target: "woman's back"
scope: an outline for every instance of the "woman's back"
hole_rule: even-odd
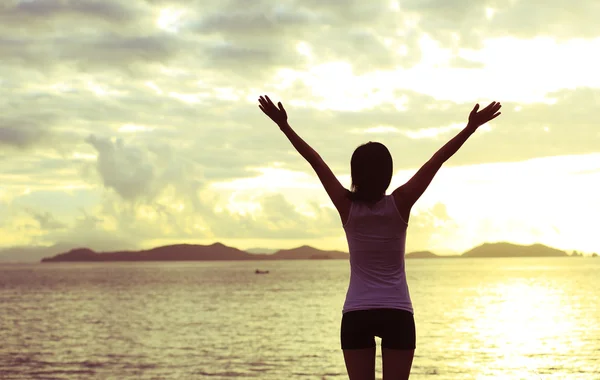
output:
[[[349,246],[351,270],[350,281],[343,312],[380,308],[389,308],[413,311],[406,280],[404,259],[407,224],[400,215],[392,195],[387,195],[374,204],[369,204],[362,202],[352,202],[349,215],[344,227]]]
[[[342,185],[321,156],[296,134],[289,124],[287,114],[280,101],[277,106],[266,96],[259,98],[259,108],[276,123],[299,153],[307,160],[314,170],[341,217],[347,237],[350,251],[351,277],[342,318],[340,336],[346,366],[350,379],[374,378],[376,345],[374,337],[379,336],[381,340],[384,379],[409,379],[416,343],[415,323],[406,278],[404,264],[405,244],[408,216],[412,207],[425,191],[444,162],[448,160],[479,127],[500,115],[501,103],[493,102],[480,111],[478,103],[470,113],[467,126],[435,153],[406,183],[394,190],[393,195],[384,197],[372,205],[352,201],[352,199],[373,199],[388,190],[393,172],[393,162],[389,150],[381,143],[369,142],[356,148],[350,161],[352,185],[350,194]],[[400,209],[396,207],[395,199],[401,199]]]

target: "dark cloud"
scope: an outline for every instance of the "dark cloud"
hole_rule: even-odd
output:
[[[12,120],[0,119],[0,145],[6,145],[21,148],[26,148],[42,141],[47,133],[41,124],[25,120]]]
[[[279,35],[293,33],[294,29],[301,27],[309,27],[320,20],[317,14],[301,9],[296,11],[290,7],[286,8],[276,8],[266,9],[253,6],[251,9],[238,9],[231,11],[224,11],[220,9],[216,12],[207,14],[200,18],[189,22],[186,28],[195,32],[203,34],[209,33],[231,35],[236,35],[244,39],[252,39],[268,37],[274,34]]]
[[[139,75],[138,71],[145,71],[148,65],[159,63],[168,63],[176,54],[182,43],[169,35],[158,33],[152,34],[144,34],[136,36],[124,36],[107,33],[98,35],[54,37],[35,39],[28,37],[0,37],[0,68],[9,64],[18,64],[34,69],[44,69],[53,74],[64,67],[75,66],[84,72],[89,71],[119,71],[132,76]]]
[[[244,77],[240,70],[262,79],[261,74],[282,67],[303,69],[307,67],[306,59],[296,51],[296,44],[302,40],[312,48],[315,62],[347,60],[353,64],[356,73],[398,67],[410,67],[420,59],[421,50],[419,39],[427,34],[455,52],[460,47],[479,47],[483,38],[511,36],[521,37],[554,36],[561,38],[598,36],[594,15],[598,13],[600,5],[593,1],[581,0],[570,3],[568,12],[564,12],[562,4],[544,6],[526,1],[490,0],[474,3],[461,0],[401,1],[399,10],[393,11],[389,1],[315,1],[253,2],[252,8],[239,1],[208,2],[160,1],[133,1],[129,2],[81,0],[38,0],[25,2],[12,1],[4,4],[0,12],[0,19],[8,30],[0,41],[3,62],[17,62],[38,67],[75,63],[87,69],[101,70],[107,66],[132,75],[146,64],[173,62],[210,68],[226,76]],[[156,24],[160,8],[173,5],[182,10],[181,20],[176,22],[179,35],[158,31]],[[43,38],[22,32],[39,29],[41,25],[45,27]],[[495,10],[490,19],[486,15],[489,8]],[[66,23],[73,26],[67,30],[61,27]],[[131,64],[141,66],[131,71]],[[28,28],[13,28],[13,24]],[[457,60],[454,65],[466,63]]]
[[[393,48],[388,49],[383,42],[384,38],[394,40],[397,46],[407,42],[414,49],[417,41],[412,33],[400,38],[395,32],[397,20],[390,13],[386,2],[358,2],[342,3],[301,1],[279,3],[276,7],[271,3],[254,4],[252,9],[243,9],[243,5],[232,2],[208,12],[196,11],[190,16],[183,29],[202,36],[212,36],[213,46],[209,45],[202,51],[210,57],[209,63],[223,67],[236,67],[241,62],[236,58],[244,58],[245,71],[263,71],[281,67],[302,69],[307,67],[307,59],[298,53],[295,46],[300,42],[304,42],[312,49],[315,62],[323,62],[345,60],[351,62],[357,72],[363,72],[375,67],[382,69],[409,63],[411,59],[407,57],[400,60],[401,56]],[[238,5],[242,8],[232,8]]]
[[[110,0],[5,0],[0,7],[0,20],[3,25],[14,26],[20,26],[27,25],[30,32],[43,31],[55,31],[63,22],[72,22],[84,24],[99,23],[113,24],[122,26],[145,16],[145,9],[139,6],[140,2],[133,1],[129,2]]]

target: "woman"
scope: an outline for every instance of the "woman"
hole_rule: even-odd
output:
[[[411,208],[424,192],[443,163],[449,159],[480,126],[500,115],[501,103],[493,102],[480,111],[477,103],[469,116],[467,126],[430,158],[408,182],[394,190],[390,196],[385,193],[391,181],[393,171],[392,158],[388,150],[383,144],[372,142],[359,146],[352,155],[351,162],[352,192],[344,188],[318,153],[299,137],[288,124],[286,111],[280,102],[276,107],[267,95],[259,98],[259,108],[276,123],[295,148],[312,166],[340,215],[349,245],[351,272],[349,286],[344,305],[341,326],[341,345],[350,380],[375,379],[375,335],[381,338],[383,368],[383,379],[408,379],[416,345],[415,322],[405,272],[404,258],[406,233]]]

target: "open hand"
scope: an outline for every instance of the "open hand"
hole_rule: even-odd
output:
[[[468,124],[473,127],[476,128],[490,121],[495,118],[501,114],[499,111],[502,105],[498,102],[492,102],[485,108],[479,111],[479,104],[476,104],[474,108],[469,115],[469,119]]]
[[[287,114],[281,102],[278,103],[278,107],[272,102],[268,96],[264,95],[259,97],[259,108],[278,125],[281,127],[287,124]]]

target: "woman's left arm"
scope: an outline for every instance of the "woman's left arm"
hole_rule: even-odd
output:
[[[259,97],[259,108],[276,123],[301,156],[311,165],[340,215],[343,221],[347,220],[350,205],[350,201],[347,195],[348,191],[342,186],[329,167],[317,152],[311,147],[292,129],[287,120],[287,114],[280,101],[276,107],[267,95]]]

